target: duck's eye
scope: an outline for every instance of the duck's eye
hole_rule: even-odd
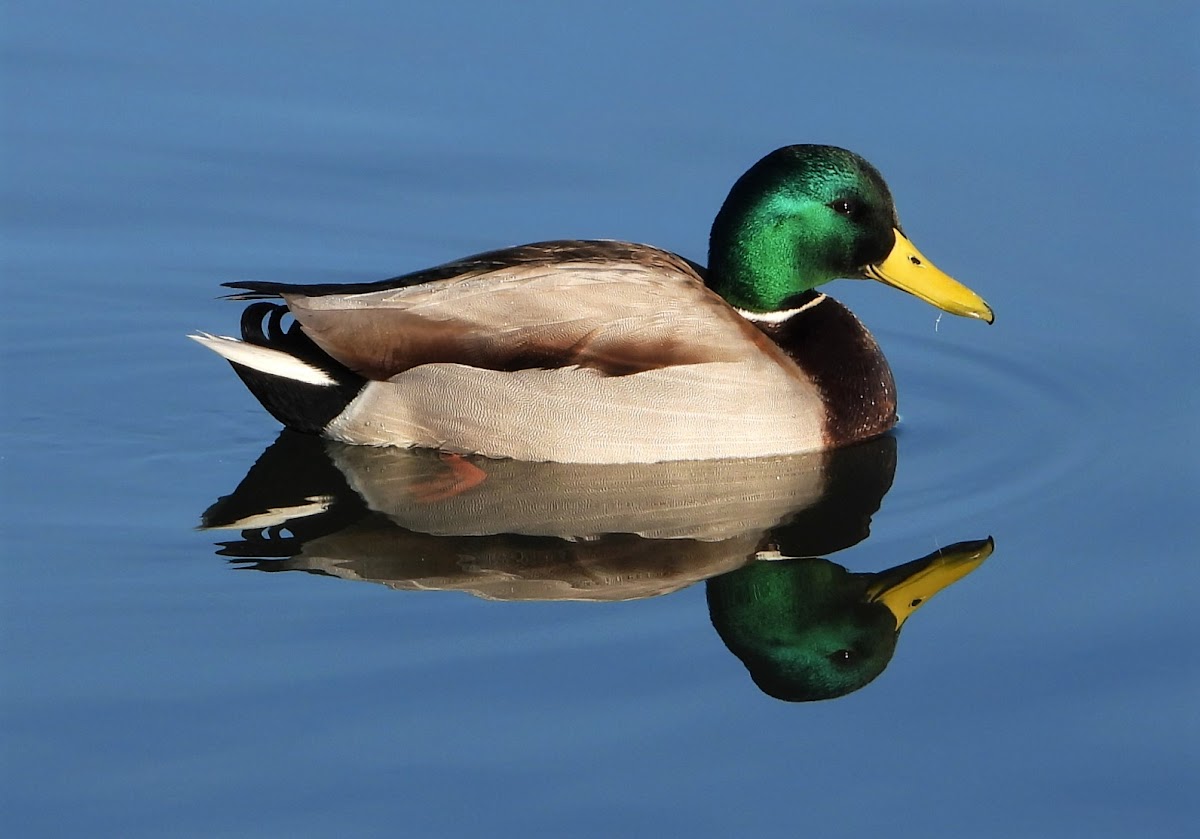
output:
[[[831,662],[837,666],[847,666],[854,663],[858,657],[857,653],[851,649],[840,649],[826,656]]]
[[[852,198],[841,198],[831,202],[829,206],[837,213],[850,217],[857,215],[860,209],[860,202]]]

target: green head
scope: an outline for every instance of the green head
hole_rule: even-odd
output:
[[[912,613],[940,590],[974,570],[993,550],[992,540],[957,543],[928,556],[876,574],[853,573],[827,559],[807,558],[755,562],[706,582],[710,618],[726,646],[743,662],[757,686],[770,696],[792,702],[835,698],[860,689],[879,675],[892,659],[901,627]]]
[[[991,311],[981,298],[934,267],[903,235],[891,193],[879,172],[860,156],[835,146],[795,145],[776,150],[759,161],[735,183],[712,225],[709,253],[709,285],[735,307],[759,313],[787,308],[789,299],[838,277],[877,279],[905,290],[952,313],[992,320]]]

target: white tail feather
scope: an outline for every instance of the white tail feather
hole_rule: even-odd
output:
[[[268,374],[309,384],[327,386],[336,384],[335,380],[326,372],[284,352],[244,342],[233,338],[205,333],[198,333],[187,336],[232,362]]]
[[[309,503],[278,507],[273,507],[237,520],[211,525],[201,526],[199,530],[242,530],[266,528],[283,524],[296,519],[321,514],[333,507],[334,497],[327,495],[314,495],[304,499]]]

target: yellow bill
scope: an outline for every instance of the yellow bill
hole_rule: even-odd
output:
[[[894,614],[897,632],[910,615],[934,595],[974,570],[993,553],[994,541],[990,537],[986,540],[955,543],[926,557],[896,567],[880,573],[867,591],[870,602],[881,602]]]
[[[889,254],[880,262],[866,266],[865,273],[872,278],[909,293],[943,310],[956,315],[982,319],[990,324],[995,320],[992,310],[980,296],[933,265],[899,230],[895,230],[895,245]]]

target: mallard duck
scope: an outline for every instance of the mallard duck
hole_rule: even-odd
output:
[[[189,336],[226,358],[263,406],[286,426],[352,444],[420,447],[533,461],[620,463],[769,456],[833,448],[882,434],[896,422],[896,392],[890,369],[873,337],[847,309],[815,288],[837,277],[877,279],[960,316],[994,320],[983,299],[933,266],[903,234],[889,189],[876,169],[852,151],[822,145],[793,145],[768,153],[735,183],[711,227],[708,270],[680,256],[650,246],[616,241],[550,241],[493,251],[375,283],[328,285],[234,282],[232,300],[283,299],[283,304],[256,301],[242,313],[241,340],[202,333]],[[289,312],[296,321],[285,329],[281,319]]]

